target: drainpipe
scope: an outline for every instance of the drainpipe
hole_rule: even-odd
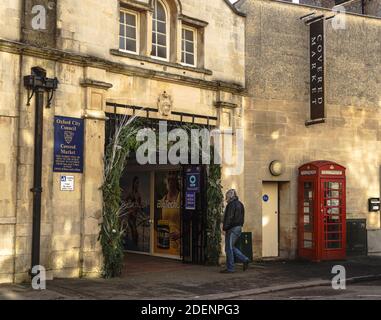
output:
[[[58,78],[50,79],[46,77],[46,72],[44,69],[37,67],[32,67],[32,74],[24,77],[24,85],[28,92],[28,101],[27,105],[29,106],[32,98],[35,94],[36,109],[35,110],[35,126],[34,149],[34,169],[33,188],[30,190],[33,194],[33,215],[32,238],[31,269],[30,273],[33,278],[37,273],[33,272],[33,267],[40,265],[40,249],[41,227],[41,199],[43,190],[42,187],[42,163],[43,141],[43,121],[44,99],[44,93],[48,92],[48,107],[50,107],[54,92],[58,86]]]
[[[44,93],[44,89],[39,87],[35,90],[36,99],[35,122],[34,152],[34,179],[33,188],[30,190],[33,194],[33,214],[32,249],[32,261],[31,268],[40,264],[40,240],[41,218],[41,207],[42,185],[42,160],[43,138],[43,109]]]

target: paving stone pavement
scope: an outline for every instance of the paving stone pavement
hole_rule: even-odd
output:
[[[256,292],[272,292],[294,287],[318,286],[324,283],[329,283],[333,276],[331,270],[334,265],[342,265],[346,268],[347,278],[351,278],[377,276],[374,278],[381,278],[381,257],[367,257],[355,258],[345,261],[337,261],[317,263],[302,261],[263,261],[253,263],[248,271],[243,272],[241,266],[237,265],[236,274],[219,274],[219,267],[185,265],[179,262],[158,258],[130,255],[127,259],[124,274],[122,278],[106,280],[102,279],[57,279],[47,282],[47,290],[41,291],[35,291],[27,284],[0,285],[0,299],[54,300],[69,299],[81,300],[108,299],[118,300],[125,299],[133,300],[140,299],[150,300],[201,299],[226,299]]]

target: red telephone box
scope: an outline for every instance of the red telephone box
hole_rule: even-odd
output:
[[[333,162],[325,161],[318,161],[306,164],[299,168],[298,203],[298,249],[299,257],[308,259],[313,261],[332,260],[340,260],[346,258],[346,168]]]

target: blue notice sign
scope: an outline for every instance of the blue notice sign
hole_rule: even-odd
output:
[[[54,119],[54,161],[53,172],[83,173],[83,156],[84,134],[84,120],[82,119],[73,118],[56,116]]]
[[[185,209],[188,210],[196,210],[196,193],[194,192],[186,192],[185,205]]]
[[[186,190],[188,191],[192,191],[199,192],[200,190],[200,173],[198,172],[189,172],[191,173],[187,173],[186,177],[187,181],[186,182]]]
[[[264,202],[268,202],[270,198],[269,197],[268,195],[264,195],[263,198],[263,200]]]

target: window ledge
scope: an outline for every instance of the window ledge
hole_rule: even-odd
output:
[[[130,58],[136,60],[143,61],[160,65],[169,66],[167,67],[172,67],[193,72],[202,73],[207,75],[211,75],[214,73],[210,70],[206,69],[187,66],[181,64],[160,60],[145,56],[130,53],[121,51],[117,49],[111,49],[110,52],[111,55]]]

